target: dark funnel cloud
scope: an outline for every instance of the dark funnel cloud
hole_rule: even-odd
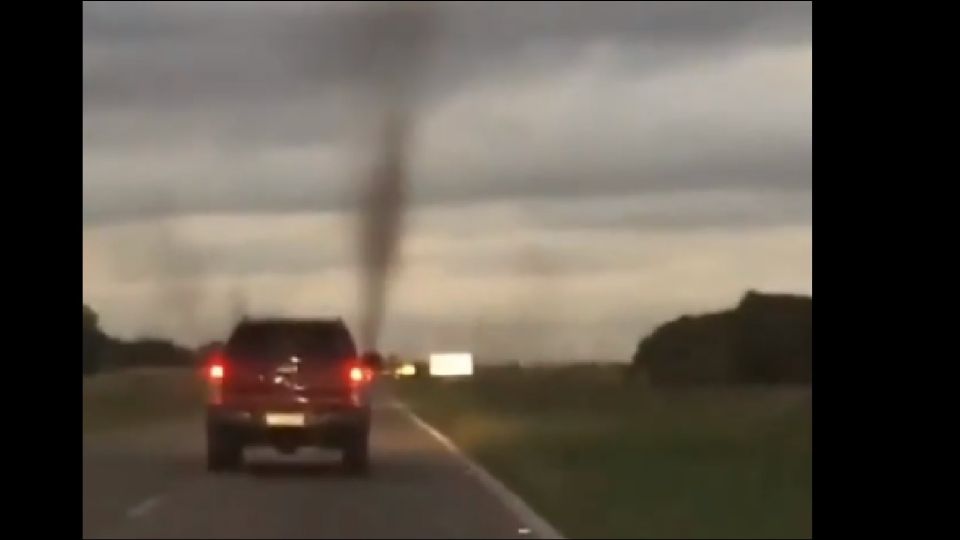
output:
[[[363,94],[370,100],[369,108],[381,117],[375,119],[378,133],[370,149],[373,168],[361,186],[359,213],[359,243],[362,278],[360,300],[360,342],[367,347],[377,347],[387,305],[387,296],[392,270],[395,265],[403,234],[403,215],[406,209],[409,178],[409,152],[416,116],[416,99],[435,25],[433,7],[430,3],[396,3],[368,13],[345,41],[349,59],[356,62],[357,78],[365,86]]]
[[[380,152],[381,158],[369,180],[360,211],[360,245],[363,276],[361,296],[361,342],[368,346],[376,346],[386,307],[387,284],[402,234],[402,214],[405,210],[408,175],[405,145],[409,134],[407,121],[399,110],[384,123]]]

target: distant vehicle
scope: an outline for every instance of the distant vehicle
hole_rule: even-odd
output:
[[[397,378],[404,377],[411,377],[417,375],[417,370],[415,364],[408,362],[406,362],[401,365],[395,368],[394,376]]]
[[[240,321],[224,347],[212,354],[205,368],[209,390],[206,412],[207,468],[211,471],[237,470],[242,466],[244,447],[266,445],[290,455],[303,446],[342,449],[342,464],[352,473],[365,473],[369,463],[368,441],[371,423],[371,392],[375,374],[382,362],[376,353],[368,353],[359,358],[353,338],[342,320],[261,319]]]

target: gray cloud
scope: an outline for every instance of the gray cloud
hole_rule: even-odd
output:
[[[333,172],[305,159],[279,171],[255,159],[258,152],[349,146],[363,119],[357,84],[368,70],[357,69],[355,56],[344,51],[384,6],[377,4],[280,2],[222,3],[108,3],[84,3],[84,121],[85,161],[84,220],[89,224],[146,217],[163,213],[270,212],[343,209],[349,204],[349,157],[342,157]],[[422,105],[426,112],[513,81],[551,80],[594,47],[614,52],[618,59],[611,74],[633,82],[746,52],[809,43],[811,27],[810,3],[626,3],[516,3],[439,3],[438,47],[431,52]],[[733,133],[729,140],[721,136],[728,126],[711,126],[694,119],[661,120],[657,136],[666,151],[629,147],[630,126],[587,126],[594,134],[586,144],[574,132],[561,139],[530,163],[491,151],[480,167],[437,166],[415,179],[416,203],[430,205],[522,197],[578,197],[582,195],[766,185],[792,190],[809,189],[810,162],[809,132],[789,124],[781,131]],[[164,164],[137,170],[123,169],[123,158],[143,148],[181,169],[167,171]],[[498,136],[481,115],[457,120],[479,143]],[[212,149],[200,166],[182,152],[194,141]],[[152,202],[163,193],[179,202],[172,210]],[[755,114],[782,115],[791,123],[796,111],[758,110]],[[703,131],[702,141],[690,140],[691,128]],[[586,149],[587,155],[573,155],[576,148]]]
[[[118,259],[123,261],[115,270],[116,279],[131,281],[191,280],[200,277],[207,271],[219,277],[236,278],[268,274],[277,276],[284,275],[305,275],[331,269],[344,269],[343,258],[320,250],[291,250],[290,247],[271,242],[241,246],[212,246],[193,258],[183,256],[188,250],[188,242],[181,240],[168,241],[172,246],[167,251],[168,261],[158,265],[154,257],[137,258],[133,257]],[[164,247],[156,240],[145,239],[142,252],[151,253]],[[114,246],[121,252],[132,255],[137,251],[127,246]]]
[[[84,76],[85,108],[133,105],[176,106],[231,100],[246,104],[314,94],[329,85],[353,85],[365,73],[354,66],[356,58],[344,51],[384,8],[382,3],[332,5],[290,2],[215,3],[208,5],[142,2],[137,4],[86,2],[84,6]],[[586,45],[599,42],[629,49],[636,54],[634,69],[646,70],[680,60],[699,61],[737,49],[809,42],[811,33],[811,5],[806,2],[635,2],[512,2],[508,4],[482,3],[437,3],[441,46],[432,53],[433,65],[430,90],[444,92],[457,85],[481,79],[503,69],[519,71],[554,69]]]
[[[564,201],[549,205],[537,200],[526,206],[536,222],[550,230],[581,229],[628,229],[647,232],[697,230],[701,229],[735,231],[739,229],[791,225],[812,225],[812,193],[808,191],[789,192],[725,191],[681,192],[654,196],[618,198],[598,197],[579,200],[575,203]]]

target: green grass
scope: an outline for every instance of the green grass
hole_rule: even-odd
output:
[[[87,433],[147,425],[200,411],[203,403],[203,384],[196,371],[183,368],[154,368],[129,370],[98,375],[83,379],[83,431]]]
[[[811,400],[809,388],[743,388],[655,391],[639,385],[623,384],[620,368],[578,367],[558,369],[493,369],[464,381],[413,379],[396,382],[398,395],[426,420],[436,426],[525,499],[569,538],[718,538],[799,538],[811,536]]]

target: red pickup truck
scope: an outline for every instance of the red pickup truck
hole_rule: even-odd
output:
[[[205,366],[208,388],[206,412],[207,466],[210,471],[236,470],[242,466],[244,447],[260,445],[271,446],[283,453],[292,453],[304,446],[342,449],[343,464],[348,471],[355,473],[366,472],[369,461],[368,442],[371,424],[371,398],[372,384],[381,363],[376,352],[359,356],[353,339],[345,323],[339,319],[306,320],[302,319],[247,319],[237,325],[223,348],[212,353]]]

